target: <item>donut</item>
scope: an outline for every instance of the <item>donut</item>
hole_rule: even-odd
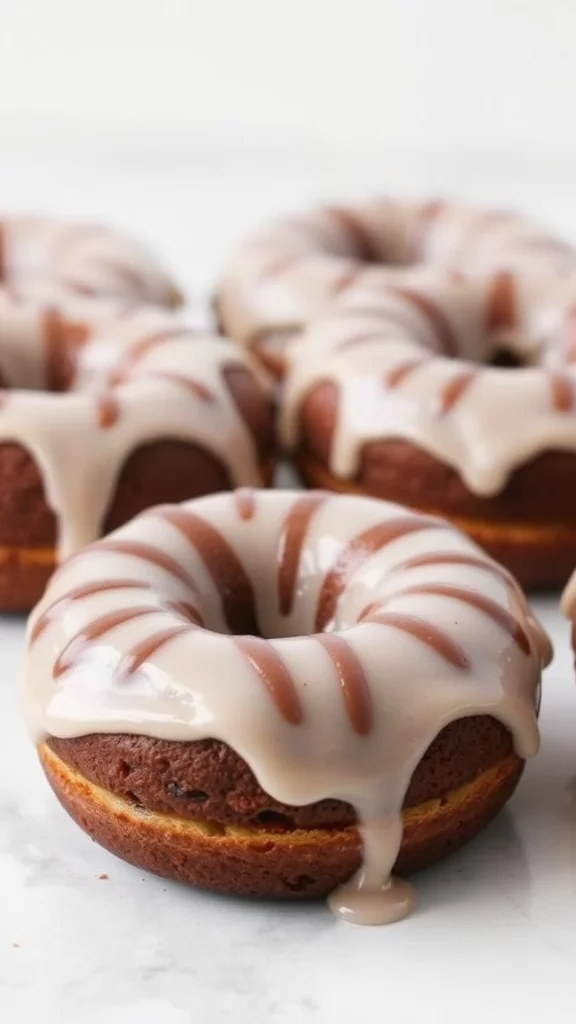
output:
[[[73,293],[95,298],[113,296],[145,303],[171,306],[178,305],[182,298],[178,288],[145,247],[132,238],[98,223],[72,223],[44,217],[22,216],[0,218],[0,290],[16,295],[35,293],[53,299],[63,293]]]
[[[270,391],[243,352],[224,340],[192,328],[182,316],[157,306],[127,305],[123,299],[97,300],[69,296],[53,306],[28,295],[23,302],[0,290],[0,496],[0,610],[29,610],[41,595],[55,564],[147,507],[163,501],[177,501],[236,486],[267,484],[273,471],[273,414]]]
[[[447,203],[380,202],[341,209],[326,209],[273,226],[247,245],[218,295],[220,320],[240,342],[260,350],[266,363],[285,376],[281,437],[308,485],[402,502],[427,513],[447,516],[528,587],[564,585],[568,566],[576,563],[576,464],[576,251],[518,214]]]
[[[413,904],[413,888],[390,872],[410,873],[439,859],[469,840],[494,816],[515,789],[526,758],[537,752],[541,669],[551,658],[550,644],[510,574],[447,522],[378,500],[320,492],[242,490],[154,507],[72,557],[57,571],[28,624],[22,696],[28,728],[51,786],[68,813],[99,843],[136,866],[213,891],[289,899],[326,895],[335,915],[358,924],[388,923],[407,915]]]

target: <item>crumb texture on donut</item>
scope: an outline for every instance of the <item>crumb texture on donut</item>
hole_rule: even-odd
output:
[[[264,824],[254,828],[154,812],[120,798],[84,779],[44,745],[39,752],[48,780],[62,804],[78,824],[99,843],[138,868],[214,891],[239,895],[295,900],[326,895],[347,881],[362,865],[362,848],[357,829],[352,825],[341,827],[304,827],[282,831]],[[495,816],[516,789],[523,764],[512,754],[467,784],[439,798],[408,809],[403,815],[403,842],[393,869],[400,874],[412,874],[447,856],[471,840]]]
[[[444,521],[387,503],[320,492],[258,491],[242,489],[177,505],[157,506],[72,558],[59,570],[30,621],[25,672],[25,705],[30,729],[43,748],[91,785],[129,806],[222,830],[228,827],[285,831],[358,829],[363,839],[363,871],[332,898],[363,920],[365,896],[374,903],[377,920],[391,920],[397,884],[389,876],[402,844],[402,811],[474,785],[487,772],[509,763],[515,779],[522,762],[538,750],[536,703],[542,667],[551,657],[550,645],[513,578]]]

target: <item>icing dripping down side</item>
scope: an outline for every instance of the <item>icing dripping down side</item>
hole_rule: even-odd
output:
[[[328,901],[337,916],[360,923],[382,923],[404,917],[414,903],[411,886],[391,876],[402,840],[402,804],[414,770],[443,726],[464,716],[491,714],[510,730],[519,757],[532,756],[539,746],[535,707],[543,664],[549,656],[544,637],[516,584],[469,540],[445,523],[384,502],[316,493],[241,491],[153,509],[69,560],[59,569],[29,623],[23,697],[29,728],[37,742],[50,735],[66,737],[97,732],[141,734],[185,742],[216,737],[242,756],[264,789],[283,804],[302,805],[325,799],[341,799],[356,808],[364,858],[359,873]]]
[[[257,397],[264,393],[242,353],[221,339],[199,334],[175,315],[157,308],[140,306],[128,312],[119,303],[66,298],[48,317],[43,301],[18,304],[3,296],[0,287],[0,371],[9,390],[3,393],[0,409],[0,440],[22,444],[33,456],[43,479],[46,496],[59,522],[59,558],[64,558],[99,536],[123,466],[133,450],[158,441],[172,440],[200,446],[221,463],[232,485],[258,486],[264,482],[254,437],[237,405],[229,378],[229,372],[246,375]]]

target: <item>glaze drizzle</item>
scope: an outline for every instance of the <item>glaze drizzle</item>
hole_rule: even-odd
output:
[[[510,728],[519,757],[531,756],[539,745],[535,708],[543,663],[551,656],[546,639],[516,584],[469,540],[440,520],[411,513],[385,502],[316,493],[241,491],[153,509],[64,563],[30,620],[24,678],[24,704],[33,738],[121,731],[175,740],[222,739],[245,759],[263,788],[282,803],[297,805],[324,799],[344,799],[356,808],[364,849],[364,869],[329,901],[335,912],[358,922],[395,920],[409,911],[411,887],[390,879],[402,837],[401,804],[415,767],[441,728],[464,715],[491,714]]]
[[[332,443],[326,462],[331,475],[341,480],[356,480],[365,444],[389,439],[409,442],[457,471],[469,490],[487,498],[501,491],[516,468],[545,450],[576,450],[576,368],[573,363],[572,326],[576,292],[576,251],[540,227],[513,213],[446,202],[405,202],[380,199],[342,210],[321,209],[271,225],[240,248],[222,279],[218,299],[222,322],[230,334],[245,345],[267,353],[268,339],[274,339],[276,359],[283,355],[287,374],[281,425],[282,440],[289,450],[299,449],[303,404],[317,385],[333,383],[338,399]],[[291,261],[269,288],[261,269],[272,257],[290,252]]]

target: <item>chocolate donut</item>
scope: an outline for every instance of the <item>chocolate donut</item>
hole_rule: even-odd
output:
[[[50,783],[66,809],[91,836],[124,859],[163,875],[217,891],[293,899],[330,893],[330,906],[340,917],[360,923],[382,923],[403,917],[412,905],[412,887],[390,875],[423,867],[471,839],[508,799],[538,742],[536,711],[542,667],[551,657],[550,645],[513,578],[446,522],[379,501],[317,492],[240,491],[154,508],[71,558],[55,575],[28,625],[23,697],[28,724]]]
[[[530,587],[564,584],[567,566],[576,562],[576,491],[569,482],[576,474],[576,318],[576,251],[528,221],[511,213],[440,203],[377,202],[348,209],[327,209],[280,223],[247,244],[227,274],[217,300],[221,321],[238,340],[254,348],[283,374],[289,366],[284,390],[283,439],[308,485],[400,501],[425,512],[446,515]]]
[[[122,300],[59,299],[57,306],[29,296],[23,302],[0,290],[0,372],[5,389],[0,392],[0,610],[28,610],[39,598],[57,562],[149,506],[162,501],[176,501],[244,484],[268,483],[273,471],[273,430],[271,396],[241,352],[222,339],[195,331],[179,316],[155,306],[128,305]]]

